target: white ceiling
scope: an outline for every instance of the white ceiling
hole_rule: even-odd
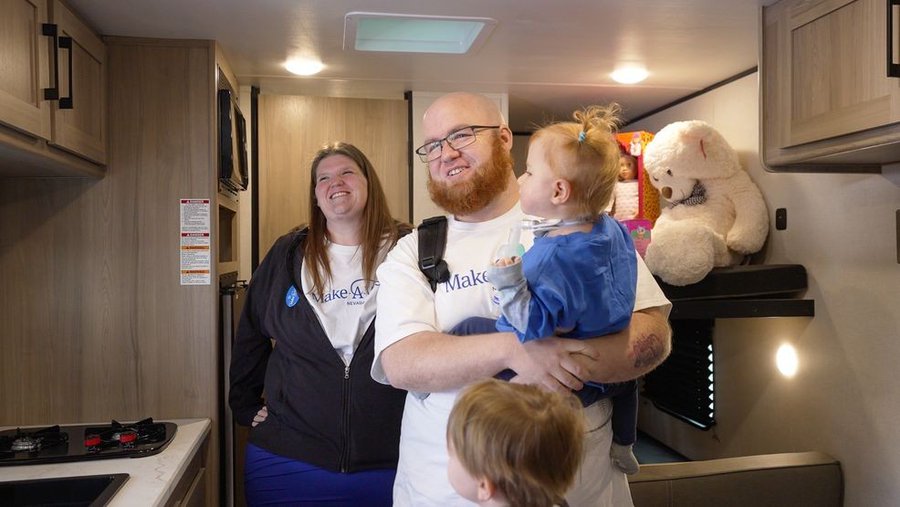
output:
[[[575,109],[589,104],[616,101],[622,104],[627,118],[633,118],[757,66],[759,5],[771,0],[247,0],[71,0],[67,1],[100,34],[145,37],[211,39],[219,41],[241,85],[258,85],[263,93],[278,93],[371,98],[402,98],[405,90],[442,91],[466,90],[509,93],[510,124],[514,131],[530,131],[535,123],[567,117]],[[366,53],[343,49],[344,14],[355,11],[436,15],[489,17],[499,21],[484,45],[473,55]],[[618,62],[642,62],[652,74],[640,85],[617,85],[608,76]],[[321,58],[327,67],[315,77],[295,77],[282,68],[283,61],[296,54]]]

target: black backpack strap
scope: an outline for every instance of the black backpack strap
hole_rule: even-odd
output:
[[[419,268],[429,281],[432,291],[436,290],[437,284],[449,280],[450,273],[446,262],[442,260],[446,244],[447,230],[447,216],[436,216],[424,220],[417,228],[418,242]]]

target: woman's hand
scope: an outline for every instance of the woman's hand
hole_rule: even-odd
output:
[[[267,410],[267,406],[263,406],[257,413],[254,417],[250,427],[255,427],[262,422],[266,420],[268,414]]]

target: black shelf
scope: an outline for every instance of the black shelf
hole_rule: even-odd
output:
[[[673,304],[670,319],[698,319],[814,316],[814,300],[797,298],[807,289],[807,277],[805,268],[801,265],[789,264],[772,265],[741,265],[714,269],[700,282],[685,286],[676,286],[657,280],[667,297]]]
[[[681,301],[673,302],[673,307],[670,315],[670,319],[706,319],[729,318],[782,317],[814,317],[814,300],[806,299],[789,299],[777,298],[775,299],[749,299]]]

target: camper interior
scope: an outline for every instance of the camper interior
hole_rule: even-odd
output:
[[[631,480],[636,505],[659,505],[659,491],[678,491],[683,505],[719,502],[723,491],[770,495],[759,505],[796,505],[798,489],[816,490],[821,505],[895,505],[899,497],[900,433],[900,393],[893,360],[900,356],[900,7],[895,0],[519,0],[431,2],[408,0],[265,1],[3,0],[0,6],[0,206],[0,276],[9,286],[0,303],[0,504],[5,481],[53,478],[42,472],[55,464],[3,463],[3,445],[21,437],[16,428],[62,428],[75,455],[92,456],[63,475],[102,476],[121,506],[147,493],[159,504],[241,505],[243,497],[239,462],[246,431],[232,427],[224,396],[231,335],[246,283],[275,240],[307,217],[310,156],[325,142],[349,139],[374,160],[393,216],[413,224],[443,212],[428,197],[426,169],[411,149],[423,143],[422,112],[437,98],[450,91],[477,92],[496,100],[512,131],[515,168],[521,172],[532,131],[592,104],[620,103],[625,121],[619,131],[652,137],[676,121],[699,120],[710,124],[736,152],[737,163],[761,193],[769,225],[759,250],[688,285],[663,284],[672,305],[674,351],[671,360],[645,379],[637,426],[645,437],[672,452],[680,462],[652,465]],[[106,454],[143,436],[131,428],[115,444],[84,428],[140,422],[147,418],[179,427],[127,470],[111,470]],[[464,24],[460,42],[429,24],[416,52],[390,45],[410,40],[391,31],[407,22]],[[674,204],[652,192],[642,159],[640,176],[662,215]],[[222,139],[247,141],[226,149],[234,169],[222,178]],[[224,123],[217,99],[220,89],[232,114]]]

